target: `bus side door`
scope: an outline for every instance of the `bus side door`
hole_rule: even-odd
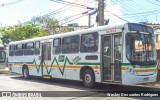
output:
[[[102,50],[102,54],[101,52],[102,60],[102,77],[103,81],[114,82],[121,82],[121,67],[122,51],[122,34],[113,34],[109,35],[103,35],[102,38],[102,48],[101,46]]]

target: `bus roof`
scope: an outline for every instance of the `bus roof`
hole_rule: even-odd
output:
[[[115,25],[111,25],[99,26],[91,28],[81,30],[69,32],[57,34],[55,34],[47,36],[40,37],[29,39],[17,41],[13,41],[9,43],[9,45],[14,44],[25,43],[30,42],[43,40],[55,38],[60,37],[66,37],[72,35],[76,35],[84,33],[89,33],[97,31],[100,31],[105,29],[116,28],[121,28],[125,25],[123,24],[117,24]]]

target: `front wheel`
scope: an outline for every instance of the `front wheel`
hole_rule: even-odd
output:
[[[23,77],[26,79],[30,78],[29,77],[29,72],[28,67],[24,67],[23,70],[22,74],[23,72]]]
[[[85,87],[89,88],[93,88],[95,85],[95,78],[94,74],[90,69],[86,69],[83,74],[83,83]]]

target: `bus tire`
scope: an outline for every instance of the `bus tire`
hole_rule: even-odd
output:
[[[93,71],[89,69],[85,69],[87,70],[84,70],[83,75],[83,85],[88,88],[93,88],[95,85],[95,77]]]
[[[23,78],[28,79],[29,77],[29,72],[28,67],[23,67],[22,74],[23,72]]]

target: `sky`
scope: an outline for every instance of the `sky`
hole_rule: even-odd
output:
[[[87,26],[88,24],[88,14],[81,14],[84,12],[89,11],[90,14],[92,12],[96,10],[88,10],[87,7],[91,7],[96,9],[98,7],[98,3],[93,1],[96,1],[94,0],[56,0],[8,0],[0,0],[0,22],[1,26],[11,26],[17,24],[18,22],[22,22],[30,21],[33,16],[43,16],[47,14],[48,14],[56,18],[60,23],[60,25],[66,25],[70,23],[77,23],[80,25]],[[145,22],[157,24],[160,23],[160,13],[159,15],[160,9],[160,0],[104,0],[105,2],[105,19],[110,19],[109,24],[121,23],[128,22],[137,22],[135,23],[141,22]],[[95,14],[91,16],[91,24],[96,26],[95,17],[96,19],[96,14]],[[73,5],[67,4],[61,4],[65,2],[64,1],[75,3],[81,5],[77,5],[71,4]],[[59,3],[54,1],[58,1],[62,3]]]

